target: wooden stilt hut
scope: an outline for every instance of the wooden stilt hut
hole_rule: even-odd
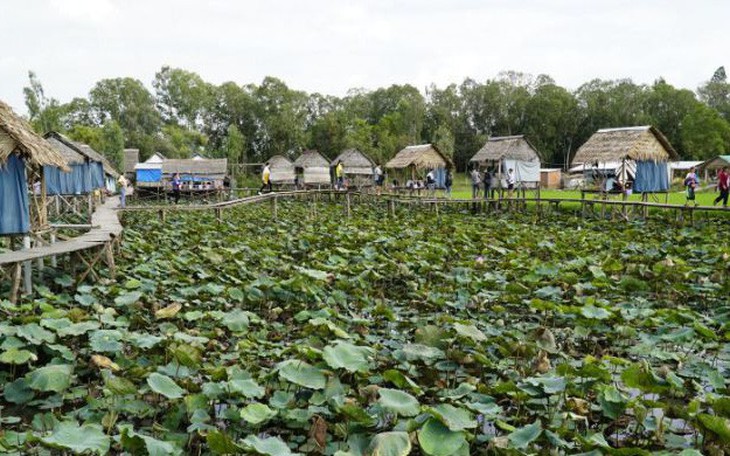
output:
[[[319,187],[331,185],[331,179],[329,161],[316,150],[309,150],[303,152],[294,162],[296,172],[300,177],[300,183],[305,186],[314,187]]]
[[[275,155],[266,160],[269,164],[271,173],[270,178],[272,184],[281,185],[294,185],[296,177],[295,166],[289,159],[281,155]]]
[[[342,151],[329,165],[334,168],[341,161],[344,167],[344,172],[350,182],[350,185],[358,187],[369,186],[373,184],[373,177],[375,165],[374,161],[366,155],[355,148]]]
[[[446,170],[453,167],[452,161],[446,156],[433,144],[424,144],[407,146],[396,154],[396,156],[386,163],[385,168],[394,171],[395,177],[406,181],[408,180],[415,181],[423,179],[428,170],[436,170],[436,184],[438,188],[442,187],[445,179]],[[399,186],[405,182],[398,182]]]
[[[523,135],[512,136],[494,137],[489,138],[484,146],[471,158],[470,163],[483,167],[493,167],[497,181],[492,183],[492,189],[500,186],[504,187],[506,176],[510,168],[514,171],[515,183],[516,188],[535,188],[539,186],[540,180],[540,157],[538,152]]]
[[[30,247],[30,236],[40,236],[49,229],[47,209],[46,182],[43,171],[44,166],[52,166],[68,171],[64,158],[46,141],[32,130],[31,126],[6,104],[0,100],[0,236],[11,236],[24,235],[23,244],[25,248]]]
[[[646,200],[646,195],[654,193],[667,193],[670,187],[668,161],[678,159],[678,155],[667,139],[659,130],[652,126],[639,126],[633,127],[602,129],[593,134],[586,143],[580,147],[573,158],[572,165],[582,164],[585,170],[599,166],[603,163],[612,162],[622,162],[617,176],[613,176],[623,189],[631,188],[633,192],[641,193]],[[605,187],[606,180],[599,177],[596,181],[600,184],[595,191],[604,192],[609,192],[613,190]],[[635,164],[635,176],[631,182],[628,171]]]

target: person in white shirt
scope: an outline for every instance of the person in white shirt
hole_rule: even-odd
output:
[[[120,207],[125,209],[126,205],[126,197],[127,191],[128,181],[124,175],[120,175],[118,182],[120,189]]]

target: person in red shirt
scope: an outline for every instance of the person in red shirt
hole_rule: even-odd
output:
[[[730,173],[728,173],[728,167],[724,166],[717,174],[717,187],[720,193],[720,194],[714,201],[714,205],[721,201],[723,202],[723,207],[727,207],[729,191],[730,191]]]

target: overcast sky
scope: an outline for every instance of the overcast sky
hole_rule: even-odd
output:
[[[468,77],[483,81],[506,69],[552,76],[558,83],[572,89],[593,78],[613,79],[629,77],[639,83],[650,83],[660,76],[675,86],[695,89],[721,65],[730,65],[730,1],[719,0],[357,0],[0,0],[0,19],[4,44],[0,57],[0,98],[25,114],[22,91],[29,70],[36,71],[48,95],[65,102],[76,96],[86,96],[95,82],[103,78],[130,76],[142,80],[149,88],[155,73],[165,64],[194,71],[210,82],[259,83],[267,74],[281,78],[292,88],[341,96],[352,87],[371,89],[397,83],[410,83],[422,90],[432,82],[441,87]]]

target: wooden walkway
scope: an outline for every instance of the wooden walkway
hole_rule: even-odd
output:
[[[69,262],[76,261],[75,265],[81,265],[83,269],[77,281],[82,281],[86,276],[91,275],[98,278],[98,275],[94,269],[100,261],[105,262],[113,275],[115,271],[113,248],[120,242],[123,229],[116,212],[115,208],[118,204],[118,198],[110,198],[103,204],[98,206],[92,217],[90,230],[76,237],[70,239],[26,249],[0,253],[0,269],[3,275],[11,277],[10,301],[15,302],[18,296],[21,280],[23,278],[25,293],[30,293],[32,289],[32,274],[33,260],[36,260],[39,273],[43,268],[43,260],[50,257],[52,265],[56,263],[58,257],[65,255],[73,257]]]

